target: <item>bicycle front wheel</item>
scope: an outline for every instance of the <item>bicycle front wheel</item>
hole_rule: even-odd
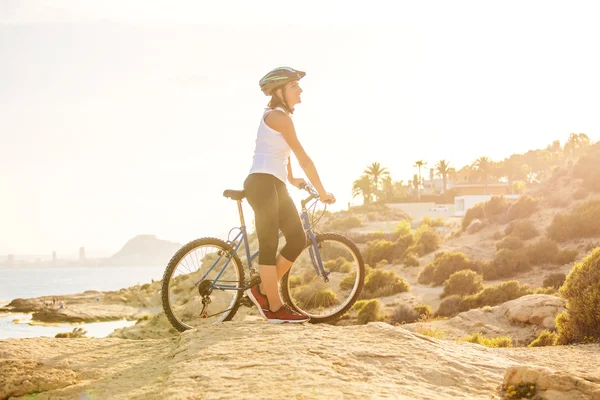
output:
[[[162,300],[163,308],[168,319],[174,328],[181,332],[190,329],[230,320],[235,314],[240,305],[241,293],[238,289],[243,287],[244,275],[242,262],[227,243],[219,239],[213,238],[203,238],[192,241],[181,248],[170,261],[164,273],[162,283]]]
[[[318,250],[325,270],[328,275],[327,282],[316,273],[313,260],[317,261],[313,244],[309,243],[294,263],[291,269],[282,277],[281,286],[281,291],[284,301],[298,311],[310,316],[313,323],[326,322],[337,319],[350,309],[360,294],[365,279],[365,268],[361,253],[355,244],[349,239],[341,235],[333,233],[323,233],[316,236]]]

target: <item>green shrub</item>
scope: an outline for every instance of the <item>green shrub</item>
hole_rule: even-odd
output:
[[[515,236],[523,240],[527,240],[539,235],[538,231],[535,227],[532,221],[528,219],[512,221],[505,229],[505,234]]]
[[[487,222],[484,221],[479,219],[474,219],[468,227],[466,231],[470,234],[473,234],[478,232],[487,226]]]
[[[398,237],[394,243],[395,247],[395,255],[400,258],[407,252],[408,248],[414,244],[415,240],[411,232],[403,235],[398,236]]]
[[[378,214],[375,212],[369,212],[368,214],[367,212],[367,217],[368,221],[372,222],[377,220]]]
[[[477,308],[485,306],[493,306],[533,293],[532,289],[527,285],[521,285],[518,281],[512,280],[491,286],[486,286],[483,290],[476,294],[464,297],[464,299],[466,309]]]
[[[513,250],[517,250],[522,248],[524,244],[523,243],[523,242],[519,237],[515,236],[506,236],[505,238],[500,241],[496,244],[496,249],[499,250],[504,249]]]
[[[375,240],[367,242],[367,246],[363,253],[363,255],[365,262],[371,265],[375,265],[382,260],[393,260],[398,258],[402,258],[414,241],[413,235],[409,233],[398,237],[396,241],[392,242],[388,240]]]
[[[361,310],[369,301],[370,300],[359,300],[355,302],[351,309],[357,311],[357,312]]]
[[[550,287],[558,289],[559,288],[563,285],[566,279],[566,275],[563,273],[556,273],[549,275],[544,279],[543,283],[543,287]]]
[[[421,252],[417,253],[421,256],[428,254],[436,250],[439,246],[441,242],[441,238],[439,234],[435,229],[425,225],[419,228],[415,233],[415,243],[417,246],[421,246]]]
[[[583,188],[578,188],[573,194],[573,199],[576,200],[581,200],[586,198],[589,194],[587,190]]]
[[[420,262],[419,264],[418,256],[416,254],[412,253],[406,253],[404,257],[403,263],[408,266],[410,266],[414,267],[419,266]]]
[[[458,295],[462,296],[476,293],[483,289],[483,277],[480,273],[470,270],[462,270],[454,273],[444,283],[444,290],[440,297],[442,298],[451,295]]]
[[[426,304],[418,304],[418,305],[414,307],[414,309],[419,315],[421,320],[427,319],[433,314],[432,310],[430,306]]]
[[[501,249],[496,254],[494,260],[483,269],[483,275],[486,280],[488,280],[511,277],[524,272],[531,270],[531,264],[526,254],[520,250]]]
[[[540,397],[536,396],[537,391],[535,382],[520,382],[516,384],[510,384],[506,383],[502,385],[501,389],[506,394],[501,398],[506,399],[537,399]]]
[[[375,268],[379,268],[385,266],[389,264],[388,260],[384,259],[380,261],[375,265]]]
[[[600,236],[600,226],[597,222],[600,218],[600,201],[594,200],[585,203],[580,206],[570,214],[560,214],[555,216],[547,231],[548,237],[559,242],[577,238]]]
[[[363,298],[385,297],[410,290],[410,285],[393,271],[387,271],[379,269],[372,270],[366,275],[361,296]]]
[[[393,229],[393,233],[399,237],[404,235],[411,234],[411,226],[409,221],[407,220],[403,220],[397,224]]]
[[[312,284],[301,287],[294,291],[294,298],[298,301],[300,306],[303,308],[313,309],[323,307],[329,307],[338,304],[339,302],[336,295],[332,290],[325,287],[321,287],[321,285],[316,285]]]
[[[523,219],[529,217],[537,211],[538,207],[538,200],[528,195],[520,196],[517,201],[510,205],[507,211],[507,220],[510,221],[517,219]]]
[[[560,314],[556,320],[559,333],[558,344],[564,344],[588,341],[600,341],[600,248],[596,248],[580,262],[575,264],[569,273],[560,291],[566,302],[567,313]]]
[[[438,309],[436,315],[442,317],[451,317],[468,310],[475,308],[480,308],[488,306],[493,306],[533,293],[532,289],[527,285],[521,285],[516,281],[508,281],[496,285],[483,287],[484,289],[475,294],[462,297],[458,295],[452,295],[447,297],[442,300]]]
[[[393,242],[386,240],[375,240],[367,243],[366,248],[363,253],[364,261],[370,265],[376,265],[380,261],[384,259],[389,260],[395,259],[394,258],[396,247]]]
[[[577,250],[573,249],[561,249],[558,253],[554,261],[557,264],[562,265],[567,264],[573,262],[577,258],[578,252]]]
[[[583,179],[583,187],[591,191],[596,192],[600,192],[600,145],[597,143],[592,145],[586,154],[580,157],[573,170],[573,175],[574,177]]]
[[[306,268],[301,277],[301,283],[304,284],[308,284],[316,280],[317,278],[318,277],[313,268]]]
[[[508,209],[511,204],[502,196],[493,196],[491,199],[484,203],[483,209],[485,218],[489,220],[499,219],[502,218]]]
[[[303,277],[299,275],[291,275],[290,273],[289,280],[290,287],[294,287],[302,285],[303,281]]]
[[[379,300],[375,299],[369,301],[362,307],[358,313],[357,319],[359,324],[365,324],[375,321],[379,318],[380,304]]]
[[[485,215],[484,214],[484,203],[479,203],[474,206],[468,209],[465,214],[462,221],[462,230],[466,230],[474,219],[483,219]]]
[[[549,330],[545,330],[540,333],[540,335],[529,344],[528,347],[554,346],[556,343],[558,336],[555,332],[547,331]]]
[[[339,257],[334,260],[329,260],[324,263],[324,268],[332,272],[348,273],[352,271],[352,264],[347,260],[343,257]]]
[[[341,279],[339,283],[339,288],[342,290],[351,290],[354,286],[356,279],[356,272],[352,272]]]
[[[329,229],[336,231],[346,231],[355,228],[363,226],[362,222],[359,217],[353,216],[349,216],[345,218],[341,218],[333,219],[329,224]]]
[[[479,271],[479,266],[468,258],[465,253],[455,252],[441,252],[435,255],[434,260],[423,269],[418,278],[418,282],[424,284],[429,284],[431,283],[437,286],[441,285],[454,273],[461,270],[468,270]]]
[[[433,228],[438,227],[442,227],[446,224],[444,224],[444,219],[440,217],[433,219],[428,216],[424,216],[420,223],[420,226],[426,225],[431,227]]]
[[[437,339],[444,339],[446,336],[446,332],[439,328],[433,327],[429,327],[419,324],[414,332],[419,334]]]
[[[412,245],[406,249],[406,253],[410,253],[414,254],[418,256],[424,255],[425,253],[424,247],[420,244],[414,244]]]
[[[417,322],[420,318],[419,313],[413,308],[406,304],[400,304],[394,308],[392,315],[393,321],[399,324],[410,323]]]
[[[556,260],[559,253],[559,248],[557,243],[549,239],[545,238],[541,238],[538,242],[532,245],[527,248],[527,256],[529,260],[532,264],[537,265],[547,263],[552,263]]]
[[[484,336],[479,333],[475,333],[469,336],[465,337],[459,340],[462,341],[469,342],[479,344],[488,347],[496,348],[503,347],[512,347],[512,339],[509,337],[493,337],[489,338]]]
[[[435,316],[444,317],[451,317],[456,315],[462,312],[467,310],[466,305],[463,301],[462,297],[458,295],[453,295],[446,297],[441,301]]]

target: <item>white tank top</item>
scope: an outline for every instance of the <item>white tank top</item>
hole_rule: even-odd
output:
[[[285,111],[279,107],[273,110],[269,109],[265,111],[261,120],[258,130],[256,141],[253,163],[249,173],[265,173],[273,175],[285,183],[287,176],[287,170],[288,158],[291,153],[291,149],[287,142],[281,133],[268,126],[264,121],[266,116],[271,112],[276,110]]]

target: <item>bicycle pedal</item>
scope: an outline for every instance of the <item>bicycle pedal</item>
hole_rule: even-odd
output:
[[[244,306],[249,307],[249,308],[254,306],[254,303],[252,302],[248,296],[245,295],[241,298],[240,303],[240,304]]]
[[[254,274],[251,278],[248,286],[252,287],[261,283],[261,279],[259,274]]]

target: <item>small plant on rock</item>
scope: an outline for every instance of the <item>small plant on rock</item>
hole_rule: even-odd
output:
[[[374,299],[369,301],[362,307],[358,313],[357,319],[359,324],[366,324],[369,322],[377,321],[379,317],[380,303],[378,299]]]
[[[529,344],[528,347],[533,347],[554,346],[557,340],[558,336],[555,332],[552,332],[548,330],[545,330],[540,333],[540,335]]]

